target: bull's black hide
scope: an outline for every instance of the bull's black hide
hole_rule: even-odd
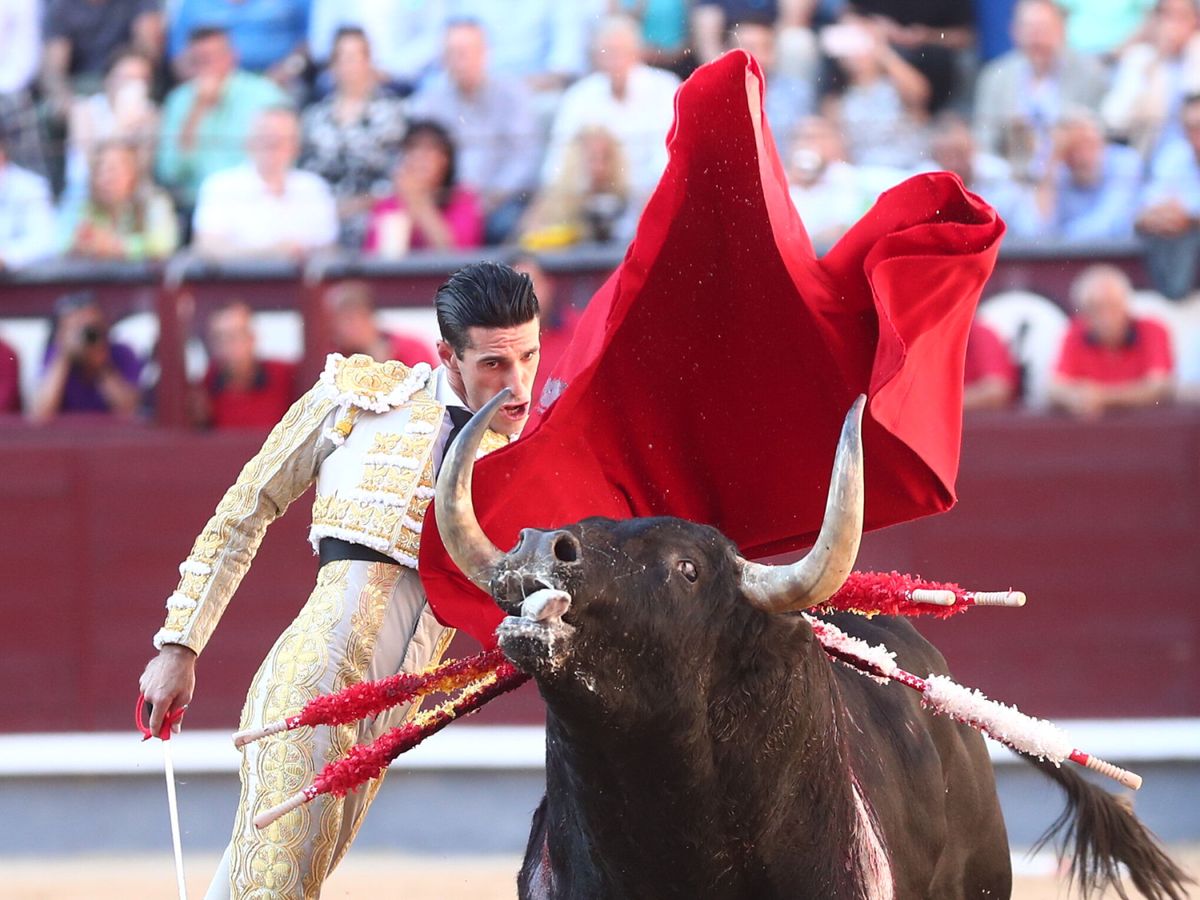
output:
[[[591,520],[554,532],[528,532],[501,563],[493,583],[497,600],[512,616],[500,627],[501,645],[517,665],[534,676],[547,705],[547,793],[536,813],[519,885],[522,898],[951,898],[1008,897],[1011,889],[1009,852],[990,763],[979,733],[921,710],[916,693],[896,684],[880,685],[828,658],[801,615],[765,613],[741,596],[737,549],[716,530],[673,519]],[[1149,896],[1182,897],[1178,874],[1132,816],[1070,772],[1051,770],[1115,835],[1098,855],[1094,835],[1078,834],[1085,883],[1115,873],[1114,859],[1143,864],[1139,885]],[[905,620],[839,615],[831,619],[846,632],[894,650],[902,667],[919,674],[948,672],[942,656]],[[548,608],[546,587],[565,591],[571,599]]]

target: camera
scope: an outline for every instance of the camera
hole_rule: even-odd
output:
[[[625,200],[617,194],[603,192],[590,194],[585,198],[583,214],[593,241],[604,243],[612,240],[616,222],[625,209]]]
[[[103,330],[99,327],[95,325],[88,325],[82,331],[82,339],[85,344],[91,346],[97,344],[103,339],[104,335]]]

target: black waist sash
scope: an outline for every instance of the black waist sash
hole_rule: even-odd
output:
[[[335,538],[325,537],[320,539],[318,552],[319,558],[319,566],[323,567],[327,563],[335,561],[351,560],[386,563],[394,565],[400,565],[396,560],[380,552],[362,545]]]

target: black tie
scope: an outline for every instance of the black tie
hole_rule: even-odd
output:
[[[449,413],[452,423],[452,429],[447,440],[443,454],[448,451],[462,429],[469,422],[472,417],[472,412],[464,407],[454,406],[447,406],[447,412]]]

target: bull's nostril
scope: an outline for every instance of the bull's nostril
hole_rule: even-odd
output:
[[[566,533],[556,538],[553,544],[553,550],[555,558],[561,562],[568,563],[573,563],[578,561],[579,551],[578,545],[575,539]]]

